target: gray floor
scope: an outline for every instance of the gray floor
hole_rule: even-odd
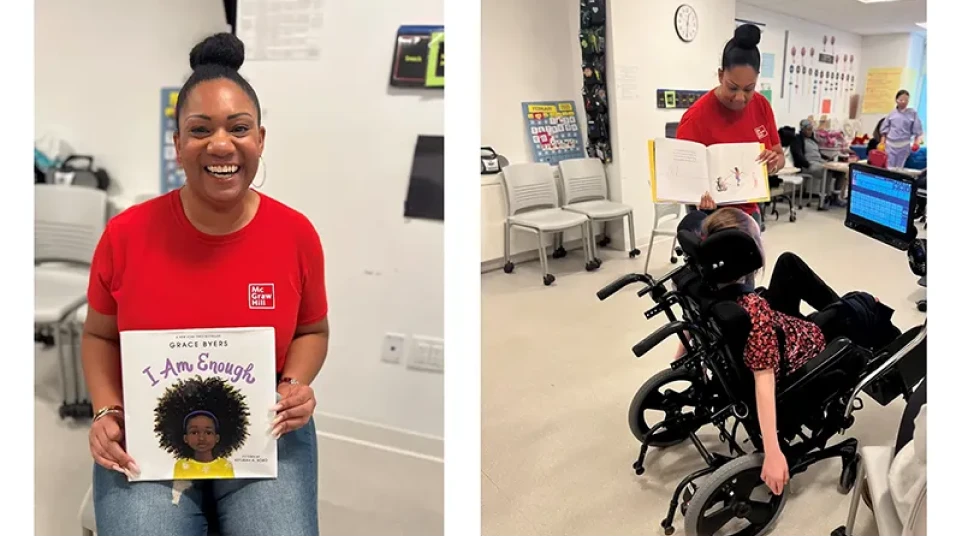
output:
[[[551,265],[557,280],[553,287],[543,287],[537,262],[519,265],[511,276],[499,271],[482,275],[482,533],[512,535],[659,535],[672,490],[681,478],[704,464],[689,444],[650,453],[645,476],[635,476],[632,468],[639,446],[629,430],[625,413],[633,394],[646,379],[669,364],[676,343],[665,343],[642,360],[635,359],[629,348],[666,321],[663,315],[646,322],[643,313],[652,303],[627,290],[602,303],[594,295],[597,290],[623,273],[642,270],[644,259],[631,261],[622,252],[604,251],[605,265],[596,273],[584,273],[579,251]],[[842,208],[825,213],[802,210],[796,223],[770,221],[763,240],[771,264],[781,252],[791,250],[803,257],[840,293],[856,289],[869,291],[897,310],[895,323],[903,329],[920,323],[925,317],[915,309],[915,300],[925,296],[908,267],[904,254],[844,228]],[[773,533],[779,535],[825,535],[845,521],[849,500],[835,491],[841,464],[834,460],[821,463],[791,481],[791,496]],[[882,409],[869,399],[848,434],[867,444],[892,444],[903,406],[901,399]],[[668,271],[668,243],[656,244],[650,272],[657,275]],[[857,534],[878,534],[868,510],[862,508],[856,527]],[[677,534],[685,533],[682,517],[675,517]]]

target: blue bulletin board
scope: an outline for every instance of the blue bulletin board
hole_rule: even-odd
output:
[[[564,160],[584,157],[584,150],[574,101],[544,101],[540,102],[522,102],[522,112],[525,118],[527,127],[527,137],[531,144],[534,161],[555,165]]]
[[[175,109],[180,88],[161,88],[160,115],[160,192],[165,193],[178,189],[183,185],[185,176],[183,171],[179,166],[176,159],[176,153],[173,141],[173,135],[176,128],[175,119]]]

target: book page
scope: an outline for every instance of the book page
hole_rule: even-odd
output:
[[[657,202],[674,202],[698,204],[708,187],[708,160],[705,146],[694,142],[674,139],[658,138],[650,144],[650,159],[652,166],[652,187],[653,199]]]
[[[717,144],[708,148],[709,162],[709,172],[711,180],[711,194],[716,204],[721,204],[768,201],[770,197],[767,168],[756,160],[764,149],[760,143],[740,143],[738,144]]]
[[[132,481],[153,481],[250,478],[277,478],[277,442],[271,435],[272,408],[276,403],[274,328],[268,327],[165,331],[124,331],[120,336],[127,452],[139,465],[141,475],[128,477]]]

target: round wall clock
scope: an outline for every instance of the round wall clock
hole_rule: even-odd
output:
[[[687,4],[682,4],[677,8],[674,23],[676,32],[679,38],[686,43],[694,40],[698,31],[698,20],[697,15],[693,7]]]

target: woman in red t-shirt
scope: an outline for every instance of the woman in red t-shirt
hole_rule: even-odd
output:
[[[311,385],[327,356],[329,333],[322,247],[316,230],[304,215],[250,188],[258,169],[266,135],[256,92],[237,72],[244,60],[243,44],[234,35],[223,33],[204,40],[190,52],[191,75],[181,89],[175,111],[174,147],[187,179],[183,187],[126,210],[109,222],[92,259],[88,292],[88,313],[83,332],[81,349],[85,377],[96,413],[89,434],[89,447],[94,459],[93,498],[98,534],[103,535],[247,535],[318,535],[317,452],[313,413],[317,402]],[[277,440],[277,478],[158,482],[128,481],[140,469],[125,449],[120,333],[133,330],[169,330],[272,326],[275,338],[275,372],[277,404],[274,408],[250,408],[252,414],[276,412],[272,434]],[[251,295],[254,285],[263,288],[256,303]],[[202,472],[218,470],[198,461]],[[186,438],[190,414],[183,417]],[[180,411],[212,410],[204,406]],[[218,436],[217,420],[209,420]]]
[[[767,163],[769,174],[773,174],[785,166],[785,159],[771,105],[764,97],[756,95],[755,91],[760,69],[760,54],[757,46],[760,41],[761,31],[756,25],[744,24],[737,28],[733,38],[725,46],[722,57],[722,65],[718,72],[719,86],[699,99],[683,116],[677,130],[676,138],[697,142],[707,146],[722,143],[739,143],[760,142],[767,148],[759,155],[759,162]],[[734,205],[751,215],[761,226],[761,215],[757,203]],[[707,191],[703,196],[699,208],[704,211],[713,211],[717,206]]]

